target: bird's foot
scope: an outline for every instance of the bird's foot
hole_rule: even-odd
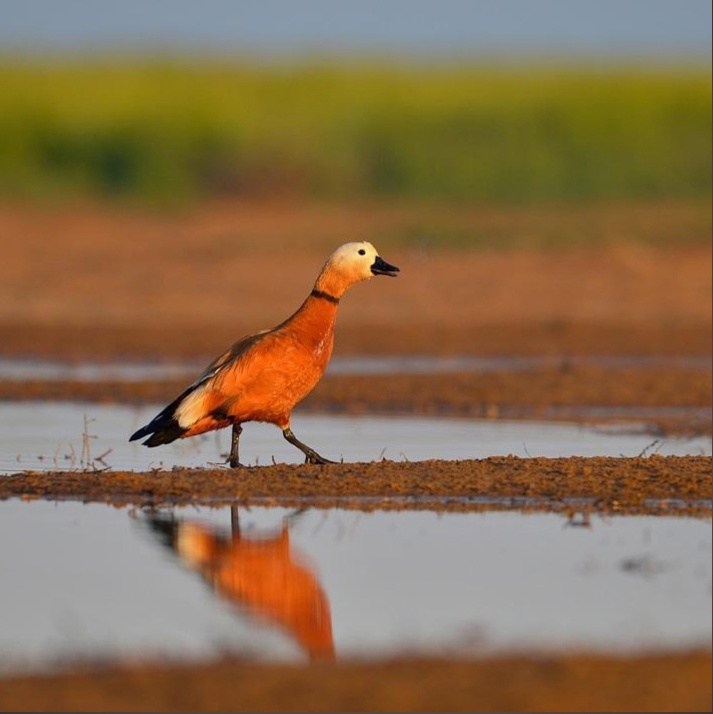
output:
[[[301,450],[305,455],[305,463],[316,464],[331,464],[338,463],[323,457],[311,448],[296,438],[290,428],[287,427],[283,429],[283,435],[286,440]]]
[[[310,453],[306,453],[305,459],[305,463],[318,465],[333,464],[339,463],[338,462],[330,460],[320,455],[312,450],[310,450]]]

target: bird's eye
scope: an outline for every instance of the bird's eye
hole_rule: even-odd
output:
[[[366,253],[367,252],[363,249],[361,249],[358,251],[359,255],[365,255]]]

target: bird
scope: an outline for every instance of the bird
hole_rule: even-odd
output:
[[[291,430],[291,414],[294,408],[318,383],[326,369],[333,350],[335,321],[341,298],[351,286],[376,276],[398,277],[399,268],[384,261],[371,243],[365,241],[344,243],[328,257],[317,277],[312,290],[298,309],[284,321],[276,326],[241,338],[209,364],[202,374],[149,422],[130,436],[130,442],[147,437],[142,445],[154,447],[214,430],[232,427],[231,446],[227,461],[232,469],[242,467],[239,458],[239,443],[243,424],[249,422],[271,423],[280,428],[285,439],[304,453],[306,463],[317,464],[335,463],[300,441]]]

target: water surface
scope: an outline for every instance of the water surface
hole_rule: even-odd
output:
[[[567,423],[439,418],[314,415],[295,412],[291,425],[296,436],[328,458],[347,461],[450,459],[482,458],[499,455],[536,456],[636,456],[643,453],[695,455],[711,455],[711,439],[706,437],[657,439],[629,424],[624,427],[593,427]],[[204,467],[223,463],[230,446],[230,429],[214,432],[155,448],[146,448],[138,442],[129,443],[128,438],[138,428],[149,421],[164,405],[137,408],[124,405],[65,403],[3,402],[0,406],[0,474],[28,470],[76,470],[88,468],[143,471],[178,466]],[[241,461],[247,465],[268,464],[272,462],[298,463],[304,460],[301,452],[284,440],[279,429],[271,425],[250,423],[245,425],[241,441]]]
[[[264,660],[304,662],[312,658],[383,657],[408,651],[426,654],[480,654],[497,651],[579,648],[618,652],[710,645],[711,632],[711,521],[677,517],[564,517],[556,514],[396,512],[358,512],[335,509],[294,512],[276,508],[218,509],[187,507],[164,512],[133,511],[100,504],[0,501],[0,665],[6,669],[55,665],[76,658],[157,656],[197,659],[228,651]]]

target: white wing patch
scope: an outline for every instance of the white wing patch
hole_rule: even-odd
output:
[[[205,415],[203,412],[203,399],[205,387],[198,387],[185,398],[177,408],[175,412],[174,417],[182,428],[188,428]]]

